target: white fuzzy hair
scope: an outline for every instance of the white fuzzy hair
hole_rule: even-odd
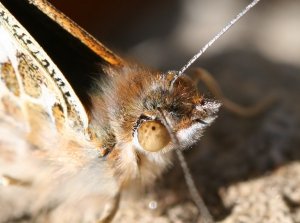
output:
[[[24,222],[94,222],[106,213],[102,213],[109,205],[113,205],[118,192],[118,187],[105,161],[101,160],[96,149],[75,133],[71,131],[67,131],[63,134],[58,134],[50,129],[44,128],[36,137],[36,141],[30,141],[27,136],[26,132],[6,120],[4,116],[0,113],[0,222],[8,222],[22,219]],[[7,177],[17,179],[20,183],[26,185],[6,185],[7,181]]]

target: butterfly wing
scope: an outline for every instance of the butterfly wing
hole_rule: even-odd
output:
[[[0,186],[0,222],[6,222],[19,220],[43,222],[59,222],[63,221],[82,222],[108,218],[113,213],[118,194],[118,188],[106,163],[100,159],[98,151],[87,139],[86,133],[88,124],[88,118],[85,110],[72,88],[61,72],[41,47],[10,13],[4,5],[0,3]],[[112,207],[109,212],[102,212],[108,207]],[[81,211],[77,211],[78,207]]]
[[[28,112],[24,107],[28,106],[35,107],[29,111],[35,111],[40,110],[48,116],[47,118],[56,125],[63,124],[67,124],[82,131],[87,127],[88,121],[86,113],[81,103],[73,90],[61,72],[39,45],[21,25],[5,8],[1,3],[1,10],[0,14],[1,24],[1,76],[3,87],[3,92],[2,97],[7,98],[1,100],[11,100],[16,102],[19,101],[16,106],[22,108],[22,112],[24,117],[30,118]],[[13,75],[10,74],[12,70]]]

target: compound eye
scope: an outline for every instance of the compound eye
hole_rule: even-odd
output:
[[[162,150],[171,140],[171,138],[168,131],[166,127],[158,121],[146,121],[141,124],[137,130],[139,144],[147,151],[152,152],[156,152]]]

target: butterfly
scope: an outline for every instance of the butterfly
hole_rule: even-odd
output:
[[[127,188],[142,185],[149,185],[171,165],[174,155],[172,151],[191,146],[199,140],[203,132],[215,119],[220,105],[218,101],[206,98],[198,92],[193,80],[183,74],[192,61],[178,72],[174,71],[163,73],[127,62],[112,52],[46,1],[39,0],[23,1],[10,1],[0,2],[0,100],[0,155],[0,174],[2,187],[0,189],[0,222],[18,221],[23,220],[34,222],[107,222],[112,220],[118,208],[121,192]],[[93,73],[94,68],[100,65],[99,72]],[[201,207],[201,199],[196,197],[196,201]],[[211,45],[221,34],[208,43]],[[22,25],[17,21],[22,18]],[[189,186],[194,189],[192,181]],[[41,16],[44,12],[48,16]]]

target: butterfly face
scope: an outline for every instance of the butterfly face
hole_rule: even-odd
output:
[[[105,132],[98,130],[98,137],[105,139],[102,145],[112,145],[112,147],[107,149],[114,155],[109,155],[119,164],[113,164],[118,167],[118,175],[123,177],[127,171],[129,166],[134,166],[134,171],[128,173],[128,178],[137,178],[142,175],[138,171],[142,169],[145,162],[148,169],[150,164],[154,169],[158,168],[163,169],[169,164],[170,156],[167,152],[173,149],[185,148],[197,142],[201,136],[203,129],[209,125],[215,118],[220,104],[216,102],[204,99],[198,92],[194,85],[192,80],[185,76],[178,78],[172,86],[172,81],[175,77],[175,72],[162,73],[154,72],[150,72],[142,68],[135,66],[127,66],[124,68],[117,69],[109,68],[105,69],[108,75],[107,80],[99,85],[101,89],[95,89],[91,95],[94,106],[92,110],[94,122],[93,126],[108,126],[109,131]],[[122,162],[131,156],[131,161],[127,164]],[[171,138],[174,137],[178,138],[179,146]]]

